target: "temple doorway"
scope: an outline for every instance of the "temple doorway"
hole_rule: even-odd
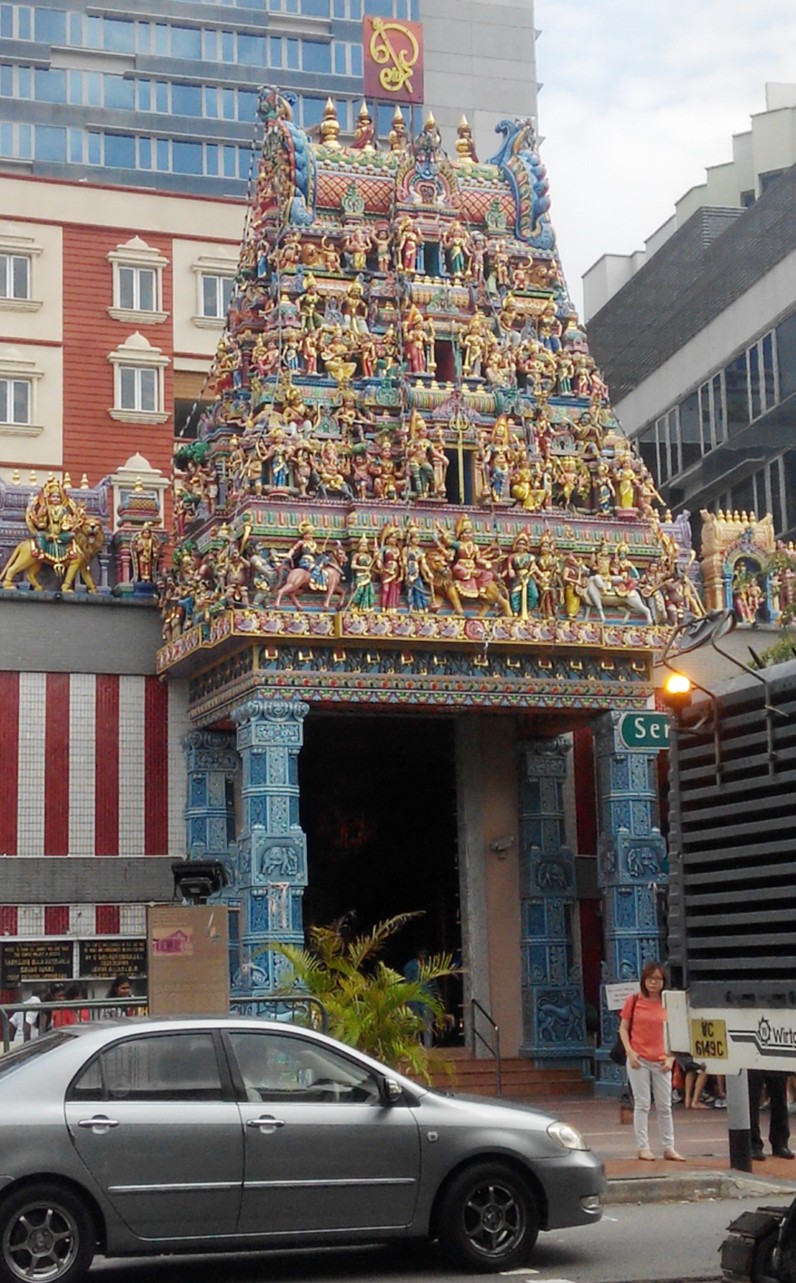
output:
[[[398,913],[422,910],[424,915],[408,925],[393,939],[383,960],[400,971],[422,944],[432,952],[445,951],[461,957],[461,934],[453,719],[441,717],[327,714],[313,711],[304,724],[304,745],[300,755],[301,821],[308,842],[308,884],[304,899],[304,925],[325,925],[350,913],[353,931],[368,931],[376,922]],[[461,1025],[461,982],[448,982],[445,1003]]]

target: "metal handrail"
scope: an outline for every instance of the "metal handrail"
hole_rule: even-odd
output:
[[[276,1020],[302,1021],[310,1028],[328,1035],[329,1019],[327,1008],[318,998],[305,994],[297,993],[270,997],[234,998],[230,1001],[230,1014],[260,1017]]]
[[[476,1042],[479,1041],[487,1049],[494,1059],[495,1063],[495,1081],[497,1098],[502,1096],[501,1062],[500,1049],[500,1034],[499,1027],[491,1015],[476,998],[470,998],[471,1010],[472,1054],[476,1055]],[[479,1011],[490,1025],[494,1035],[494,1045],[485,1038],[476,1027],[476,1015]]]
[[[0,1045],[3,1052],[8,1051],[14,1041],[10,1018],[15,1012],[34,1013],[37,1017],[42,1013],[67,1010],[88,1011],[90,1020],[112,1017],[116,1014],[143,1016],[148,1014],[147,998],[132,995],[128,997],[46,1001],[36,1003],[24,1002],[0,1004]],[[328,1011],[320,999],[304,994],[291,994],[282,996],[231,999],[229,1014],[305,1023],[309,1027],[326,1034],[329,1027]],[[22,1028],[22,1042],[28,1042],[32,1035],[31,1026],[25,1021]]]
[[[10,1022],[10,1017],[17,1012],[32,1013],[38,1017],[41,1013],[66,1010],[89,1011],[89,1019],[107,1018],[117,1013],[123,1016],[132,1010],[137,1015],[147,1015],[147,1001],[145,997],[132,995],[125,997],[112,998],[67,1000],[9,1003],[0,1005],[0,1023],[2,1050],[7,1052],[13,1040]],[[31,1026],[25,1020],[22,1030],[22,1041],[27,1042],[31,1037]]]

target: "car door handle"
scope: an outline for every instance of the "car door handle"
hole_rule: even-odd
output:
[[[256,1128],[262,1131],[275,1130],[285,1126],[285,1120],[279,1119],[272,1116],[260,1116],[262,1117],[247,1120],[246,1126],[250,1128]]]
[[[82,1119],[78,1121],[78,1127],[91,1130],[98,1134],[104,1134],[111,1129],[119,1126],[119,1121],[103,1116],[96,1116],[88,1119]]]

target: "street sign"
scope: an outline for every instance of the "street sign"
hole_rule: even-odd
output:
[[[649,711],[622,714],[618,726],[619,737],[625,749],[640,751],[652,751],[668,749],[669,737],[669,714]]]

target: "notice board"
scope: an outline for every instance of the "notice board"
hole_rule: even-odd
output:
[[[146,941],[141,938],[98,938],[81,940],[79,946],[80,957],[79,974],[82,978],[112,978],[120,974],[127,975],[133,979],[142,978],[146,973]]]
[[[70,980],[73,975],[73,945],[71,941],[39,940],[5,942],[0,947],[0,982],[3,988],[16,988],[27,982],[36,981]]]
[[[153,905],[148,908],[147,939],[148,1007],[151,1016],[228,1014],[229,1010],[228,916],[226,907],[218,905]]]

